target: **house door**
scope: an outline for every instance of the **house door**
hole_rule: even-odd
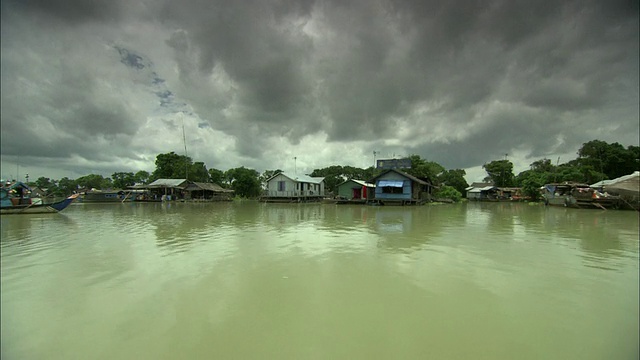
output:
[[[360,199],[361,196],[360,191],[361,191],[360,188],[354,188],[352,189],[353,193],[353,197],[351,198],[356,199]]]

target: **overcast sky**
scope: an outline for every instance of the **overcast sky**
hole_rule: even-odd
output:
[[[173,151],[185,155],[184,129],[187,156],[221,170],[243,166],[262,171],[276,168],[303,173],[332,165],[371,166],[379,159],[417,154],[449,169],[466,168],[469,182],[481,180],[486,174],[481,167],[485,162],[507,158],[514,163],[516,174],[540,158],[569,162],[583,143],[596,139],[628,145],[639,144],[639,31],[638,0],[557,1],[307,0],[303,1],[273,0],[238,1],[221,0],[143,1],[119,0],[1,0],[1,178],[74,178],[93,173],[109,176],[115,172],[154,171],[156,155]]]

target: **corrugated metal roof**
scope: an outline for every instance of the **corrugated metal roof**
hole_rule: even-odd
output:
[[[303,182],[310,183],[319,184],[324,181],[324,177],[312,177],[305,175],[293,175],[282,172],[277,175],[282,175],[294,181],[299,182]]]
[[[634,173],[616,178],[611,180],[603,180],[594,184],[590,185],[590,187],[597,187],[609,185],[613,185],[619,183],[624,182],[628,180],[636,179],[640,178],[640,173],[639,171],[635,171]]]
[[[375,184],[368,183],[362,180],[350,179],[338,184],[338,186],[340,186],[351,181],[352,182],[354,182],[362,186],[370,187],[375,188]]]
[[[153,182],[150,184],[146,186],[150,188],[153,187],[182,187],[187,180],[185,179],[158,179]]]
[[[370,180],[370,181],[374,181],[384,175],[390,172],[395,172],[413,181],[423,185],[427,185],[432,186],[429,183],[422,180],[414,176],[399,170],[395,169],[389,169]]]
[[[232,190],[223,188],[217,184],[211,183],[192,182],[192,183],[187,186],[188,191],[189,190],[207,190],[215,192],[235,192]]]
[[[358,180],[352,179],[350,180],[353,181],[363,186],[370,187],[375,187],[375,184],[368,183],[362,180]]]

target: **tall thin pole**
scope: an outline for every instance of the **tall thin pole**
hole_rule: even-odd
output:
[[[188,179],[188,165],[189,165],[187,160],[188,156],[186,141],[186,137],[184,123],[184,119],[182,115],[182,124],[183,136],[183,140],[185,152],[185,179],[189,180]]]
[[[297,175],[297,169],[296,165],[297,157],[292,158],[294,159],[294,174]]]

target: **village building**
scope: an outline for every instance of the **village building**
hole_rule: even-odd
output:
[[[470,186],[466,188],[466,196],[468,200],[473,201],[485,200],[496,197],[496,193],[497,189],[492,183],[482,182],[473,182]]]
[[[325,185],[323,177],[311,177],[307,175],[294,175],[282,172],[273,176],[266,181],[266,189],[260,200],[266,202],[292,202],[315,201],[321,201],[325,195]]]
[[[212,183],[190,182],[189,183],[184,190],[185,200],[204,201],[228,201],[232,200],[234,194],[233,190],[223,188],[219,185]]]
[[[430,182],[425,181],[397,169],[389,169],[374,178],[369,182],[375,184],[375,194],[374,199],[376,203],[383,204],[397,204],[401,205],[420,204],[430,201],[433,187]]]
[[[337,198],[341,200],[347,200],[353,202],[361,202],[366,203],[366,202],[375,198],[375,185],[371,183],[368,183],[362,180],[349,179],[337,185]]]

